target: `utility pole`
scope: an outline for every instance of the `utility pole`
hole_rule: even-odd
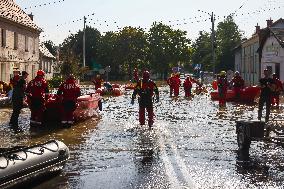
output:
[[[86,25],[86,18],[84,15],[84,20],[83,18],[84,22],[83,37],[83,67],[87,66],[86,65],[86,61],[85,63],[86,59],[85,61],[86,57],[86,46],[85,48],[86,44],[86,38],[85,40],[86,36],[86,31],[85,33]]]
[[[214,30],[215,25],[214,27],[215,21],[215,16],[213,12],[212,11],[211,18],[212,25],[211,32],[211,36],[212,52],[212,58],[213,72],[214,78],[215,76],[215,71],[216,73],[215,66],[215,28]]]

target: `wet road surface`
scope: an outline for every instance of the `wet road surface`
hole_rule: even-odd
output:
[[[28,123],[30,113],[28,109],[24,109],[20,121],[20,128],[10,128],[7,124],[11,113],[11,109],[0,109],[0,125],[1,147],[7,147],[15,145],[29,145],[54,139],[62,140],[70,149],[71,157],[60,176],[34,187],[36,189],[52,188],[56,189],[69,188],[156,188],[273,188],[283,188],[284,168],[283,149],[275,144],[264,142],[253,142],[251,146],[249,161],[244,164],[242,162],[243,155],[238,153],[235,130],[235,121],[239,119],[256,119],[257,115],[256,105],[245,105],[228,103],[226,108],[219,109],[217,102],[212,102],[207,95],[196,96],[192,99],[178,98],[169,98],[168,88],[161,88],[160,102],[155,105],[156,119],[153,129],[149,130],[146,126],[140,126],[138,122],[138,104],[130,105],[130,95],[129,91],[124,96],[104,99],[103,108],[99,118],[93,118],[68,129],[54,128],[42,130],[30,130]],[[283,109],[272,111],[272,117],[283,117]]]

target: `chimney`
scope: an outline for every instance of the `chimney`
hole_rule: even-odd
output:
[[[256,30],[256,34],[259,34],[260,32],[260,25],[259,27],[258,22],[256,26],[255,25]]]
[[[267,27],[271,27],[273,23],[273,21],[270,17],[270,19],[265,21],[267,21]]]
[[[34,15],[31,13],[29,14],[28,15],[33,22]]]

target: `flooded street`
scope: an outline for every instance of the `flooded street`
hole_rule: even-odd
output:
[[[133,107],[130,103],[130,91],[119,97],[104,98],[103,109],[99,118],[94,118],[78,124],[69,129],[54,128],[42,130],[29,130],[29,117],[30,113],[28,109],[24,109],[21,115],[19,128],[11,128],[8,124],[12,109],[0,109],[0,125],[1,147],[8,147],[16,145],[30,145],[54,139],[62,140],[70,148],[71,156],[60,176],[34,187],[36,189],[87,188],[85,189],[102,188],[223,188],[283,188],[284,151],[281,147],[271,143],[259,142],[252,142],[249,160],[246,164],[242,164],[236,140],[235,121],[239,119],[257,119],[257,106],[228,103],[226,109],[219,109],[217,102],[212,102],[208,95],[195,96],[192,100],[186,99],[182,96],[178,98],[169,98],[168,88],[160,88],[160,102],[155,105],[156,120],[153,129],[149,130],[147,126],[140,126],[138,122],[138,104],[136,100]],[[283,109],[272,111],[272,117],[282,117]]]

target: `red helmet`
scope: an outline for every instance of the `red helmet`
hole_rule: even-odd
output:
[[[148,80],[150,78],[150,74],[149,71],[144,71],[143,74],[143,78],[144,80]]]
[[[37,72],[37,76],[45,76],[45,72],[42,70],[38,70]]]

